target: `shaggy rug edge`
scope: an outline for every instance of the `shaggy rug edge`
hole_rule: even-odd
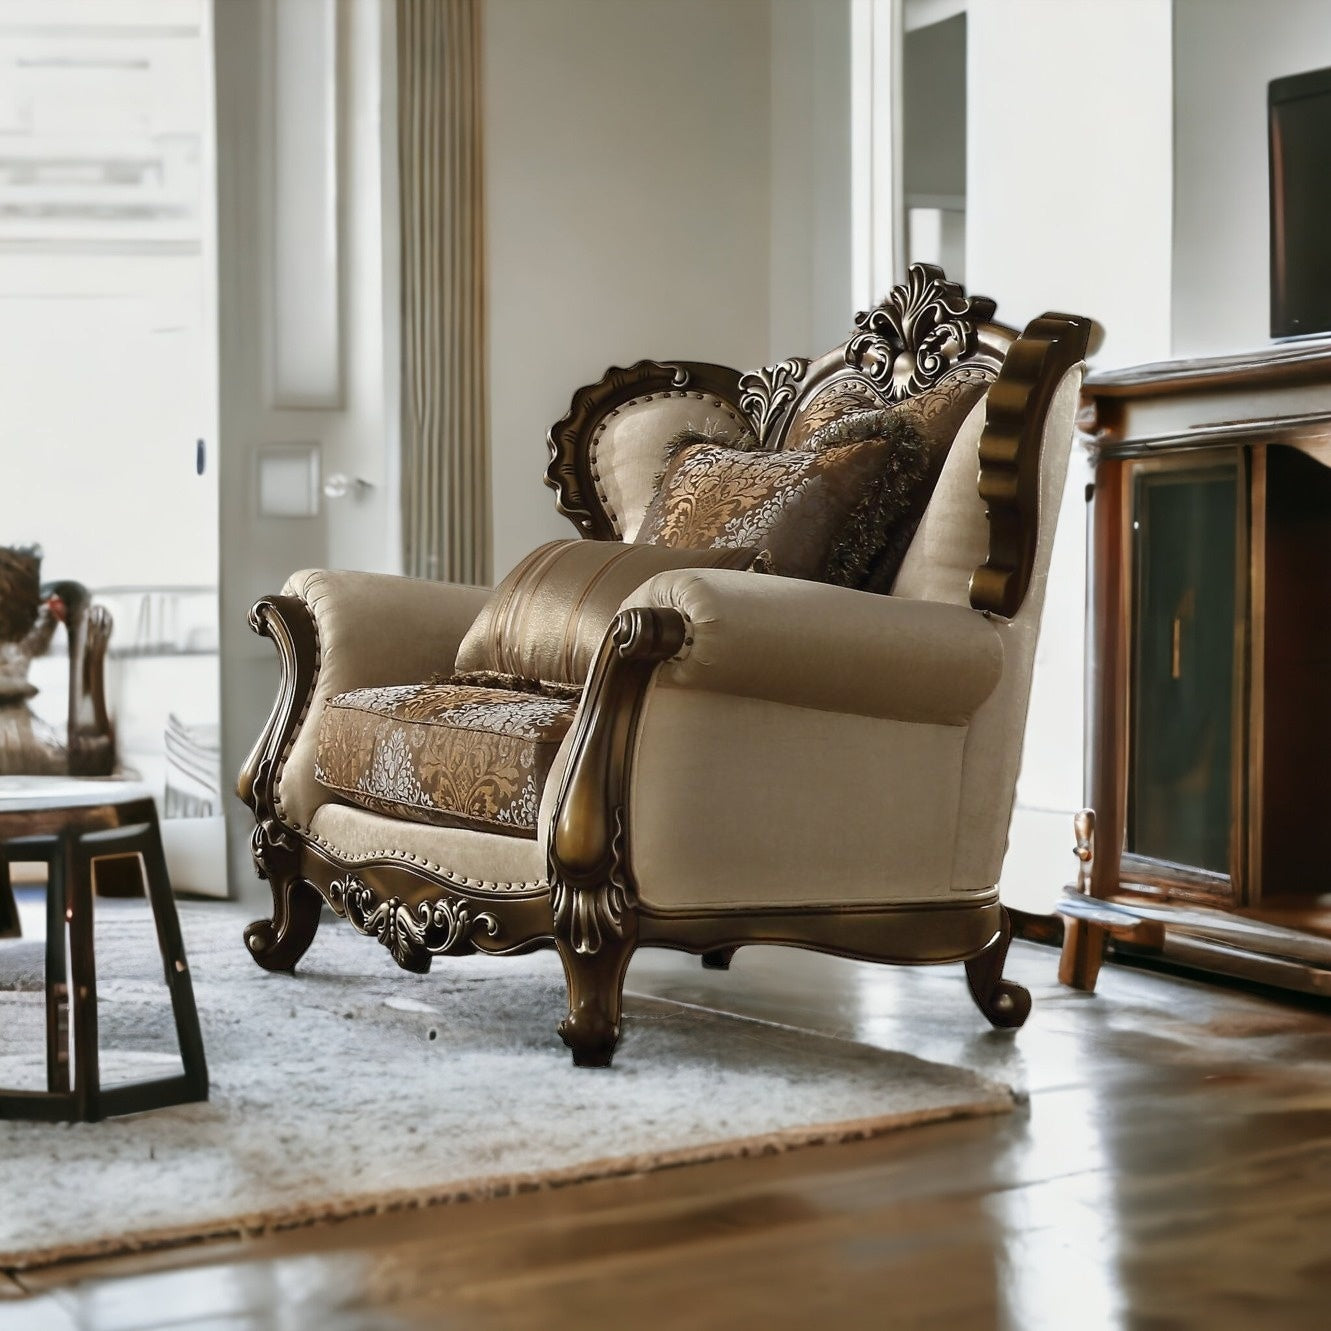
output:
[[[370,1193],[242,1215],[222,1221],[143,1229],[108,1238],[0,1252],[0,1271],[33,1271],[62,1264],[158,1252],[227,1241],[253,1240],[304,1228],[379,1215],[487,1200],[725,1160],[772,1156],[808,1147],[871,1140],[901,1129],[949,1121],[1001,1115],[1012,1111],[1022,1099],[1007,1086],[991,1082],[992,1093],[984,1098],[935,1106],[876,1117],[793,1127],[759,1135],[712,1142],[671,1150],[603,1158],[556,1170],[482,1176],[413,1188]]]

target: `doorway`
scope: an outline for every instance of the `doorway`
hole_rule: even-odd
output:
[[[179,890],[226,895],[219,727],[216,271],[212,16],[209,0],[4,1],[0,5],[0,544],[39,544],[44,552],[42,578],[82,581],[114,619],[107,668],[107,700],[115,722],[120,770],[150,787],[158,805],[173,883]],[[33,662],[34,712],[59,729],[64,724],[68,662],[57,655]]]

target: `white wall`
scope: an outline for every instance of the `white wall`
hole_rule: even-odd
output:
[[[853,325],[855,306],[851,272],[851,159],[850,0],[771,0],[770,337],[767,362],[795,355],[816,356],[843,340]]]
[[[1285,0],[1257,5],[1248,0],[1174,0],[1175,115],[1175,226],[1173,282],[1173,354],[1210,354],[1251,348],[1269,342],[1269,243],[1267,85],[1272,79],[1331,65],[1331,7],[1326,0]]]
[[[1048,308],[1089,315],[1103,324],[1107,336],[1094,364],[1105,367],[1162,358],[1170,353],[1172,138],[1171,6],[1169,0],[972,0],[968,6],[967,287],[999,300],[999,318],[1019,326]],[[1085,553],[1085,458],[1079,449],[1073,459],[1052,570],[1010,855],[1004,874],[1005,899],[1029,909],[1047,910],[1072,872],[1070,814],[1082,800]]]
[[[765,362],[768,339],[770,24],[768,0],[487,0],[484,16],[490,416],[496,578],[540,541],[575,535],[540,479],[547,459],[545,432],[567,409],[574,388],[597,380],[610,364],[675,357],[749,366]]]

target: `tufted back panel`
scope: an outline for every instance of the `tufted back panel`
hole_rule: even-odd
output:
[[[608,413],[593,431],[587,456],[598,496],[620,539],[632,542],[656,489],[656,483],[665,466],[667,445],[680,431],[687,428],[717,432],[731,437],[750,431],[747,421],[732,407],[715,395],[693,391],[675,390],[636,397]]]

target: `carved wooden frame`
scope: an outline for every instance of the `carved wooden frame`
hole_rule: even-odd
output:
[[[979,491],[987,506],[989,522],[989,549],[986,561],[972,576],[969,601],[975,609],[1009,618],[1018,612],[1028,589],[1038,540],[1041,446],[1046,417],[1055,391],[1065,372],[1085,358],[1092,325],[1088,319],[1048,312],[1030,323],[1013,345],[988,396],[986,423],[979,450]]]
[[[657,362],[643,359],[627,367],[611,367],[599,381],[576,390],[568,412],[552,426],[546,438],[551,457],[544,475],[545,483],[556,492],[556,509],[573,523],[583,538],[617,540],[620,534],[607,510],[592,470],[591,448],[598,427],[629,402],[653,396],[715,398],[741,415],[739,372],[717,364],[687,361]]]
[[[688,624],[676,609],[638,607],[620,613],[600,647],[578,715],[548,837],[548,882],[514,892],[489,891],[412,862],[388,859],[352,864],[283,820],[276,792],[283,764],[308,711],[320,667],[319,638],[312,611],[299,596],[272,596],[255,605],[250,627],[273,640],[282,662],[282,684],[272,713],[241,774],[237,791],[255,813],[254,861],[273,891],[273,915],[246,930],[246,944],[261,967],[291,970],[314,938],[323,902],[360,932],[379,940],[404,969],[426,971],[434,956],[468,952],[515,953],[554,943],[564,964],[570,1008],[559,1029],[579,1066],[606,1066],[618,1041],[624,976],[635,947],[650,944],[699,953],[721,967],[737,947],[757,943],[787,944],[863,959],[919,964],[964,961],[974,1001],[994,1026],[1019,1027],[1029,1011],[1029,994],[1001,976],[1012,928],[995,894],[974,902],[899,907],[664,912],[640,904],[629,853],[630,779],[638,725],[655,670],[685,646]],[[980,486],[990,509],[992,535],[988,560],[976,575],[971,599],[975,609],[1009,616],[1020,606],[1030,574],[1038,512],[1039,455],[1046,413],[1062,373],[1084,356],[1090,323],[1067,316],[1045,315],[1011,345],[998,371],[981,448]],[[637,363],[575,394],[572,409],[552,430],[548,482],[557,490],[560,508],[586,536],[614,535],[586,464],[586,443],[606,412],[646,391],[686,392],[678,377],[743,409],[762,438],[775,439],[799,399],[809,363],[794,360],[745,379],[716,365]],[[1007,335],[998,325],[975,329],[973,342],[938,328],[964,315],[954,294],[926,317],[919,310],[927,284],[892,305],[901,328],[924,327],[936,343],[989,358]],[[894,373],[878,338],[892,351],[893,318],[867,311],[853,356]],[[938,380],[967,360],[940,358],[927,372]],[[846,368],[849,342],[838,367],[819,369],[820,383]],[[968,309],[991,315],[992,303],[971,301]]]
[[[906,281],[891,290],[879,305],[855,315],[855,330],[846,341],[817,359],[791,358],[747,373],[712,363],[643,360],[627,367],[612,367],[599,382],[577,389],[568,411],[546,435],[551,457],[543,479],[556,493],[556,505],[585,538],[618,539],[620,534],[596,482],[591,455],[598,428],[626,404],[654,395],[713,397],[749,423],[761,448],[779,449],[801,405],[838,380],[863,382],[885,406],[934,387],[962,369],[982,369],[997,375],[1017,331],[993,320],[995,302],[985,297],[969,296],[935,266],[917,263],[909,268]]]
[[[274,642],[281,664],[281,684],[271,715],[241,770],[236,792],[256,815],[251,850],[257,874],[269,882],[273,903],[272,917],[252,923],[245,931],[245,942],[258,965],[273,971],[291,971],[313,941],[324,902],[358,931],[379,941],[405,970],[427,972],[435,955],[461,955],[478,950],[503,954],[527,951],[553,942],[548,889],[543,886],[493,893],[420,865],[393,859],[350,862],[341,859],[305,833],[283,821],[277,793],[282,767],[309,709],[322,660],[314,616],[302,597],[283,595],[263,598],[251,609],[250,628]]]

